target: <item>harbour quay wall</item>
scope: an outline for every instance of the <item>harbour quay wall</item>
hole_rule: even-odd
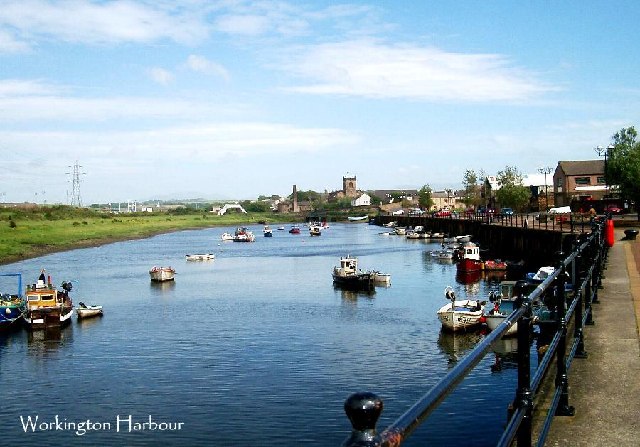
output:
[[[396,222],[397,226],[412,227],[420,225],[427,231],[443,233],[448,236],[471,235],[473,241],[477,242],[482,249],[487,249],[487,256],[516,261],[524,260],[526,264],[545,265],[553,265],[558,252],[570,253],[574,242],[580,233],[565,232],[558,229],[530,228],[498,223],[490,223],[485,220],[446,218],[439,218],[420,216],[377,216],[374,222],[378,225],[385,225],[391,222]]]

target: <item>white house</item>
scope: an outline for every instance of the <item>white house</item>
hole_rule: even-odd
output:
[[[371,204],[371,198],[368,194],[364,193],[363,194],[356,198],[351,201],[351,206],[370,206]]]

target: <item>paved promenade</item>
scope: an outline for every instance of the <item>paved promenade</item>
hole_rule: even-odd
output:
[[[640,342],[638,330],[638,318],[640,314],[640,238],[635,241],[622,240],[624,234],[622,229],[616,229],[616,241],[609,251],[607,268],[604,272],[603,289],[599,291],[599,303],[593,305],[593,317],[595,325],[585,327],[585,349],[588,353],[588,359],[574,359],[569,374],[569,404],[575,407],[575,417],[555,417],[545,447],[581,446],[596,446],[635,447],[640,446]]]

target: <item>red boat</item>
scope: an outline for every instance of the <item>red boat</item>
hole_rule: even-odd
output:
[[[469,272],[482,271],[484,268],[484,263],[480,259],[480,251],[479,246],[472,242],[466,242],[459,251],[459,259],[457,263],[457,272]]]
[[[292,225],[291,229],[289,231],[290,234],[300,234],[301,230],[300,230],[299,226],[295,225]]]

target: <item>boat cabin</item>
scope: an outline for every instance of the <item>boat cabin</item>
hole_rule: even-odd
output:
[[[26,300],[28,308],[31,309],[54,307],[58,306],[62,304],[62,299],[58,297],[58,292],[53,287],[51,283],[46,284],[43,280],[39,279],[37,283],[27,287],[26,294]]]
[[[462,258],[472,260],[480,260],[480,250],[479,246],[473,243],[469,242],[464,244],[462,248]]]
[[[358,264],[357,258],[352,257],[348,256],[346,257],[341,257],[340,262],[340,267],[338,268],[340,275],[352,275],[357,273],[358,269]]]

